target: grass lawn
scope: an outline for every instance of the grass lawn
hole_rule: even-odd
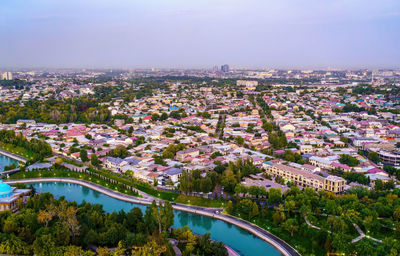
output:
[[[224,201],[206,198],[192,196],[184,195],[182,195],[182,194],[178,196],[174,202],[179,203],[199,206],[213,208],[220,208],[224,206]]]
[[[24,148],[20,147],[16,147],[16,146],[10,144],[6,144],[2,142],[0,142],[0,149],[7,151],[16,155],[18,155],[25,158],[32,160],[33,158],[33,153],[29,151]]]
[[[179,194],[171,192],[157,190],[152,188],[148,186],[137,183],[132,183],[132,186],[148,194],[153,196],[164,200],[173,201],[177,198]]]
[[[105,170],[96,170],[95,172],[115,181],[126,184],[153,196],[164,200],[173,201],[177,198],[179,194],[171,192],[163,191],[152,188],[149,184],[145,183],[135,180],[131,177],[126,176],[125,178],[114,174],[109,171]]]
[[[83,165],[84,164],[80,164],[72,160],[70,160],[66,158],[61,157],[64,163],[71,164],[78,167],[82,167]]]

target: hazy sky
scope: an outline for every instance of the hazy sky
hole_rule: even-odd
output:
[[[0,66],[5,67],[156,67],[210,67],[227,63],[236,67],[309,68],[317,67],[328,68],[400,67],[400,0],[107,0],[0,0]]]

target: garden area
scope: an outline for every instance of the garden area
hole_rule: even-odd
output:
[[[148,194],[161,199],[173,202],[213,208],[224,207],[224,201],[181,194],[159,190],[152,188],[150,184],[142,182],[126,176],[118,175],[105,170],[99,170],[89,169],[88,173],[82,172],[77,172],[64,169],[62,170],[47,169],[45,170],[40,170],[25,172],[18,172],[11,175],[9,179],[47,178],[54,177],[74,178],[89,181],[113,190],[130,195],[139,196],[137,193],[130,190],[124,189],[124,186],[129,186]]]
[[[20,156],[29,160],[33,160],[33,153],[22,147],[15,146],[11,144],[7,144],[2,142],[0,142],[0,149],[11,153],[16,155]]]
[[[107,180],[101,178],[95,175],[82,172],[76,172],[64,170],[49,170],[42,170],[25,172],[21,171],[10,175],[9,179],[13,180],[14,179],[19,179],[42,178],[52,178],[56,177],[69,178],[73,178],[88,181],[102,186],[118,192],[133,196],[140,197],[140,196],[136,191],[127,189],[124,185],[128,184],[120,184],[122,183],[115,184]]]
[[[355,188],[342,195],[338,195],[324,191],[317,192],[311,189],[300,190],[296,187],[292,187],[281,195],[280,189],[269,189],[265,199],[242,199],[235,196],[225,207],[226,213],[251,222],[279,237],[288,243],[302,255],[326,255],[332,253],[350,255],[400,255],[400,245],[397,241],[400,237],[400,189],[382,190],[377,189],[370,191],[361,187]],[[360,226],[360,232],[356,230],[356,225]]]

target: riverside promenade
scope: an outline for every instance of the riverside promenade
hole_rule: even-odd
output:
[[[4,150],[0,149],[0,154],[8,157],[18,161],[21,162],[26,163],[27,161],[27,159],[18,155],[12,153]]]
[[[178,210],[206,216],[226,222],[244,229],[275,247],[282,255],[289,256],[301,256],[297,251],[284,241],[278,237],[259,227],[251,223],[235,217],[228,215],[218,213],[223,209],[217,208],[209,208],[173,203],[172,201],[172,205],[175,210]],[[116,199],[128,202],[147,205],[151,204],[153,200],[162,201],[149,195],[143,198],[136,197],[128,195],[112,190],[91,182],[72,178],[34,178],[30,179],[10,180],[3,181],[8,184],[25,183],[56,182],[72,183],[87,187],[94,190]]]

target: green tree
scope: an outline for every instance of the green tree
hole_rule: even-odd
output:
[[[244,146],[244,142],[245,142],[243,137],[237,136],[235,139],[235,140],[238,144],[242,146],[243,144]]]
[[[280,203],[282,199],[281,190],[280,188],[270,188],[268,191],[268,203],[271,204],[275,204]]]
[[[248,219],[253,219],[255,217],[259,215],[259,210],[258,205],[254,202],[253,201],[252,209],[250,214],[250,218]]]
[[[92,154],[91,157],[91,164],[94,166],[99,167],[101,163],[101,162],[98,158],[96,154]]]
[[[266,123],[263,123],[262,127],[265,131],[270,132],[274,131],[273,130],[273,124],[269,122],[264,122]]]
[[[341,156],[340,154],[339,162],[343,164],[347,164],[348,166],[353,167],[358,166],[360,162],[359,161],[357,158],[346,154],[342,154]]]
[[[288,219],[283,223],[283,225],[284,229],[288,231],[289,232],[290,232],[292,238],[295,231],[296,233],[299,229],[298,223],[296,219],[292,218]]]
[[[226,208],[226,210],[228,214],[232,214],[233,212],[233,205],[232,201],[228,201]]]
[[[369,152],[368,155],[368,159],[375,163],[378,163],[380,159],[377,153],[375,152]]]
[[[83,162],[87,162],[88,160],[88,155],[86,150],[85,149],[81,149],[80,152],[80,157],[82,161]]]
[[[160,120],[163,121],[167,120],[168,118],[168,114],[164,112],[163,112],[160,117]]]

